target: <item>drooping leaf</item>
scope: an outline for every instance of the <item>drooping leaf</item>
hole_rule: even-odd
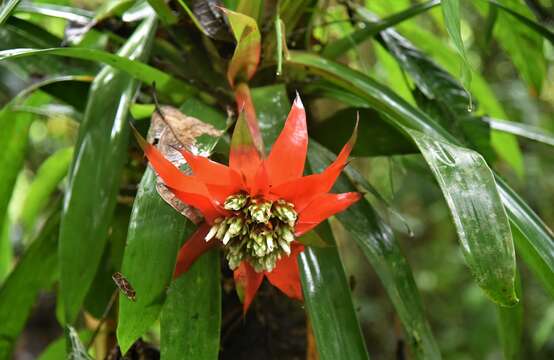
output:
[[[0,288],[0,321],[2,325],[0,329],[0,359],[11,359],[11,353],[19,335],[23,329],[39,292],[49,288],[57,274],[58,257],[57,250],[57,235],[60,218],[59,211],[56,211],[48,220],[5,281]]]
[[[363,199],[337,215],[338,220],[343,224],[369,261],[377,273],[404,326],[409,345],[415,358],[422,359],[440,359],[440,353],[426,318],[420,296],[410,267],[399,246],[389,226],[387,226],[371,206],[367,200]],[[312,141],[309,154],[311,168],[322,169],[329,165],[334,159],[335,155],[321,145]],[[356,184],[343,175],[336,181],[333,191],[338,193],[364,190],[370,184],[362,184],[363,189],[358,189]],[[348,171],[353,172],[357,180],[366,182],[361,175],[353,168],[349,167]]]
[[[20,215],[20,221],[27,230],[31,229],[35,222],[37,217],[48,201],[51,195],[56,189],[58,185],[67,174],[73,155],[73,147],[68,147],[60,149],[54,153],[43,162],[37,171],[36,175],[29,187],[22,207],[22,211]]]
[[[518,300],[515,291],[515,273],[516,269],[514,247],[508,220],[500,198],[492,172],[482,157],[474,151],[446,143],[415,131],[408,131],[416,143],[438,181],[451,212],[462,247],[462,251],[476,281],[490,298],[497,303],[504,306],[513,306]]]
[[[200,257],[189,270],[173,282],[169,288],[167,298],[161,314],[161,357],[169,360],[190,359],[218,359],[219,349],[221,318],[221,290],[219,253],[215,250],[211,250]]]
[[[291,51],[290,63],[306,66],[313,72],[365,99],[367,103],[386,115],[386,119],[396,126],[415,130],[424,134],[434,142],[446,143],[449,148],[460,143],[443,128],[420,111],[414,108],[395,94],[372,79],[343,65],[338,64],[313,55]],[[523,202],[519,201],[511,189],[497,177],[493,180],[487,175],[486,185],[496,181],[497,186],[495,190],[487,186],[485,199],[493,201],[497,197],[496,192],[498,192],[512,222],[527,227],[525,233],[531,249],[544,249],[544,252],[539,251],[537,255],[544,260],[553,274],[554,264],[552,257],[554,245],[551,234],[544,224],[539,219]],[[501,295],[504,291],[499,289],[501,297],[498,301],[505,303],[509,303],[514,300],[513,290],[507,289],[507,296]],[[501,253],[502,246],[505,233],[495,243]],[[513,262],[503,258],[500,262],[506,265]],[[485,228],[484,232],[496,238],[497,234],[490,234],[490,230]],[[490,174],[487,165],[482,163],[480,167],[488,169],[485,173]],[[493,207],[496,211],[501,204],[493,203]],[[479,160],[475,161],[474,165],[479,165]],[[469,151],[468,155],[476,155]],[[474,230],[481,231],[480,227]],[[474,199],[479,204],[479,199]],[[497,220],[503,222],[502,218]],[[500,228],[504,226],[497,224]],[[479,182],[484,180],[479,178]],[[485,268],[489,266],[485,263]]]
[[[368,359],[369,357],[361,332],[352,301],[349,288],[343,268],[330,227],[327,223],[323,223],[316,230],[321,237],[331,246],[327,247],[308,247],[299,255],[298,260],[300,267],[305,306],[312,326],[316,341],[319,358],[323,360],[340,359]]]
[[[61,272],[60,293],[63,299],[65,314],[65,321],[70,324],[74,322],[97,269],[106,242],[110,220],[114,210],[121,172],[126,156],[129,129],[127,123],[128,110],[134,98],[138,83],[127,74],[111,67],[105,67],[96,77],[90,93],[84,119],[81,125],[73,163],[70,171],[69,188],[65,198],[65,203],[60,232],[60,262]],[[129,61],[147,57],[151,39],[155,31],[156,25],[155,19],[147,19],[136,30],[119,52],[120,58],[129,57]],[[87,254],[86,262],[74,254]]]

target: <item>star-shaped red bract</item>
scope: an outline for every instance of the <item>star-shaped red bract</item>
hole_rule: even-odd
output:
[[[244,291],[244,312],[248,309],[264,277],[291,298],[302,300],[302,294],[297,256],[305,247],[295,239],[312,229],[329,217],[343,210],[360,199],[361,195],[355,192],[336,194],[328,193],[344,167],[355,141],[356,131],[345,145],[334,162],[321,173],[303,176],[308,144],[308,139],[305,110],[299,96],[297,96],[281,133],[273,145],[270,154],[265,158],[256,148],[244,116],[239,117],[232,137],[228,166],[216,162],[185,149],[180,150],[192,170],[192,175],[184,174],[161,154],[155,147],[139,139],[150,163],[168,188],[183,202],[197,209],[204,215],[205,221],[179,251],[175,273],[177,277],[189,268],[196,258],[215,245],[228,246],[217,240],[206,241],[207,235],[221,220],[243,215],[228,209],[224,205],[228,198],[239,193],[255,202],[267,202],[270,210],[272,205],[286,203],[292,209],[295,216],[290,223],[295,237],[288,249],[286,241],[283,248],[288,251],[278,253],[278,259],[270,271],[256,271],[247,257],[234,268],[235,283]],[[272,231],[280,220],[276,217],[263,228]],[[282,240],[274,235],[269,245],[273,248],[273,239]],[[243,233],[254,227],[245,227]],[[247,241],[249,234],[242,234]],[[255,222],[249,218],[246,222]]]

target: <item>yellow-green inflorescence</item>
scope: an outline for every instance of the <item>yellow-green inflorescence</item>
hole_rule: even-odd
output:
[[[278,260],[285,256],[289,256],[291,251],[291,243],[294,239],[294,228],[297,218],[297,214],[292,204],[283,200],[269,201],[260,198],[252,197],[243,193],[228,196],[223,205],[225,209],[232,212],[231,216],[216,219],[205,239],[209,241],[215,238],[222,241],[228,262],[231,269],[237,268],[242,261],[247,261],[253,267],[256,272],[269,271],[273,270]]]

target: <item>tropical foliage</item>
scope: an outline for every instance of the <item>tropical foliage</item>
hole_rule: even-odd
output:
[[[60,337],[38,346],[41,359],[128,358],[148,359],[287,358],[353,359],[406,357],[415,359],[546,358],[554,357],[554,242],[553,179],[554,113],[554,2],[533,0],[326,1],[192,0],[25,1],[5,0],[0,7],[0,245],[0,360],[19,356],[41,340],[29,330],[37,313],[45,314],[53,330],[41,331]]]

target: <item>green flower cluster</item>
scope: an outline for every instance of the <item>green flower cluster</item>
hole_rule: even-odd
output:
[[[294,239],[294,226],[298,217],[293,205],[283,200],[271,201],[251,197],[243,192],[228,197],[224,203],[224,209],[234,212],[231,216],[216,219],[205,239],[209,241],[214,238],[219,239],[223,243],[230,269],[236,269],[242,261],[247,261],[258,272],[273,270],[277,261],[285,255],[289,257],[291,250],[291,243]]]

